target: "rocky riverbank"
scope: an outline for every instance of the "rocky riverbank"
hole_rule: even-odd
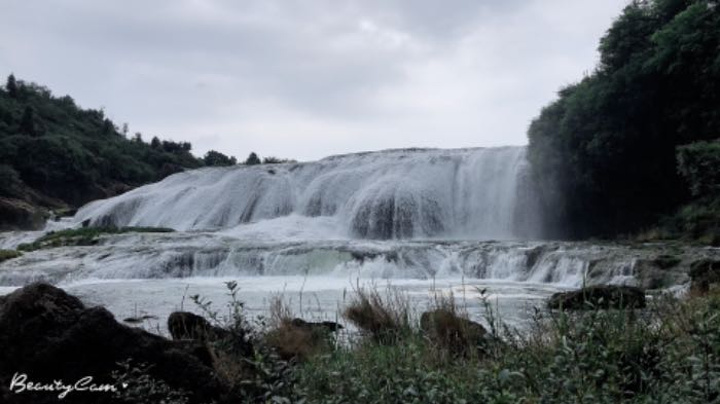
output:
[[[606,296],[636,296],[632,288],[597,288],[563,297],[586,296],[599,299],[580,313],[548,312],[536,318],[534,327],[517,335],[489,313],[485,326],[469,320],[461,307],[443,296],[433,309],[422,314],[418,326],[402,296],[364,290],[348,303],[343,315],[361,331],[354,340],[337,345],[332,333],[342,328],[336,323],[292,319],[290,310],[279,302],[267,324],[252,326],[239,300],[230,305],[231,322],[217,323],[217,312],[207,311],[210,320],[190,313],[176,312],[168,319],[173,340],[118,323],[103,307],[89,307],[62,290],[46,284],[32,284],[0,298],[0,382],[0,402],[11,404],[90,403],[167,403],[171,404],[261,402],[301,402],[314,403],[359,402],[434,403],[524,401],[573,402],[580,397],[593,397],[593,402],[663,402],[708,403],[720,398],[720,387],[716,382],[720,365],[720,326],[716,311],[720,304],[716,281],[707,283],[708,293],[697,292],[691,300],[653,299],[651,308],[638,317],[638,304],[625,305],[626,310],[599,310]],[[233,296],[237,285],[228,285]]]

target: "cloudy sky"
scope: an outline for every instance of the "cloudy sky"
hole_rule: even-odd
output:
[[[131,132],[141,131],[147,140],[151,136],[192,142],[196,155],[214,149],[243,158],[252,150],[264,155],[310,160],[337,153],[405,147],[463,147],[525,144],[528,123],[560,88],[579,79],[597,63],[597,41],[628,0],[246,0],[136,0],[114,1],[84,0],[6,0],[0,18],[0,74],[14,73],[18,78],[46,85],[57,95],[70,94],[82,107],[101,108],[118,124],[128,122]]]

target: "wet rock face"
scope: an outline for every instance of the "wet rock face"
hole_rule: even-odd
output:
[[[559,292],[552,295],[548,301],[548,307],[552,309],[570,310],[601,309],[619,309],[644,308],[646,304],[645,294],[643,290],[637,287],[625,286],[606,285],[602,286],[593,286],[574,291],[564,292]]]
[[[39,283],[24,287],[0,299],[0,351],[0,403],[58,403],[57,393],[41,392],[24,392],[19,394],[9,391],[10,382],[16,373],[25,373],[31,382],[52,383],[55,379],[71,384],[86,376],[92,376],[94,383],[113,383],[111,372],[118,369],[117,363],[130,359],[135,364],[145,363],[151,365],[149,372],[154,379],[161,380],[171,387],[185,389],[193,402],[206,402],[219,399],[224,389],[216,378],[206,350],[194,343],[170,341],[162,337],[118,323],[110,312],[100,307],[87,308],[76,298],[53,286]],[[67,403],[113,403],[113,394],[76,391],[67,395],[63,401]]]
[[[680,257],[667,255],[658,255],[660,256],[643,259],[638,259],[635,264],[634,271],[634,276],[637,280],[639,286],[646,289],[660,289],[682,284],[688,282],[688,268],[687,263],[683,263]]]
[[[0,231],[11,230],[38,230],[43,228],[46,220],[49,215],[47,209],[35,206],[21,199],[8,198],[0,197]]]

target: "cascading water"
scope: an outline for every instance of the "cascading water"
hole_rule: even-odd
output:
[[[318,304],[332,320],[348,286],[383,279],[402,285],[421,303],[428,301],[428,291],[439,287],[465,297],[489,288],[490,296],[504,300],[505,315],[517,316],[525,302],[537,303],[554,291],[599,283],[639,284],[646,287],[662,287],[687,281],[687,268],[692,260],[709,254],[719,259],[720,251],[688,247],[683,252],[626,245],[539,241],[541,234],[538,199],[522,147],[448,150],[397,150],[330,157],[317,162],[201,169],[184,172],[113,198],[87,204],[70,221],[48,224],[46,232],[68,226],[153,226],[174,228],[177,232],[112,234],[99,237],[93,245],[40,249],[0,263],[0,294],[37,280],[63,285],[92,302],[106,305],[119,316],[136,316],[139,304],[152,314],[165,316],[175,309],[186,293],[196,293],[222,300],[222,280],[238,281],[249,309],[266,310],[268,294],[282,291],[301,300],[303,294],[311,290]],[[41,236],[42,232],[0,233],[1,248],[13,248]],[[656,268],[669,260],[661,254],[673,254],[683,262],[679,269]]]
[[[403,279],[427,279],[461,277],[578,286],[584,283],[635,282],[634,272],[638,255],[621,248],[602,249],[582,244],[523,241],[537,239],[541,231],[536,191],[531,180],[523,146],[450,150],[422,149],[394,150],[329,157],[316,162],[200,169],[172,175],[164,180],[110,199],[93,202],[82,208],[71,221],[71,225],[89,224],[99,226],[154,226],[176,228],[176,233],[103,236],[94,247],[72,247],[37,251],[0,265],[0,285],[19,285],[42,279],[57,282],[89,278],[124,279],[242,276],[310,275],[357,276]],[[0,239],[0,245],[13,247],[13,239]],[[26,233],[14,239],[29,242]]]
[[[447,150],[396,150],[331,157],[311,163],[204,169],[177,174],[158,183],[140,188],[117,197],[89,204],[78,212],[76,219],[97,225],[170,227],[179,230],[219,230],[295,215],[319,219],[302,221],[303,231],[311,231],[312,227],[323,226],[324,236],[368,239],[459,238],[480,240],[497,239],[537,238],[540,234],[538,211],[533,204],[537,199],[528,180],[524,147],[499,148]],[[327,229],[328,222],[334,222],[334,229]]]

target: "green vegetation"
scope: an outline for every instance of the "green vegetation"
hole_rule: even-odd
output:
[[[307,396],[308,402],[323,403],[362,402],[455,403],[459,402],[508,403],[524,402],[529,403],[708,403],[720,399],[720,319],[717,315],[720,299],[717,295],[684,302],[662,301],[642,316],[630,311],[594,311],[582,314],[553,313],[547,316],[538,315],[531,329],[526,332],[515,332],[497,324],[492,328],[492,336],[505,342],[490,344],[481,355],[466,357],[448,355],[419,334],[409,335],[392,345],[378,344],[367,339],[355,346],[338,348],[325,356],[318,356],[299,367],[298,385]]]
[[[147,144],[140,132],[128,137],[128,124],[119,127],[106,117],[103,110],[81,109],[70,96],[56,97],[46,87],[18,80],[10,74],[4,87],[0,87],[0,230],[38,227],[43,223],[49,209],[55,211],[72,210],[92,200],[113,196],[144,184],[157,181],[173,173],[203,166],[231,166],[237,164],[237,159],[214,150],[208,151],[203,158],[197,158],[191,154],[192,146],[189,142],[174,142],[152,137]],[[249,165],[292,162],[291,160],[268,157],[262,160],[252,152],[245,163]]]
[[[16,258],[22,255],[22,253],[18,251],[14,250],[8,250],[0,249],[0,263],[11,259]]]
[[[386,297],[374,292],[363,291],[345,310],[362,332],[341,343],[328,343],[327,339],[296,338],[299,329],[292,329],[288,307],[274,306],[272,317],[283,321],[260,322],[260,328],[251,328],[241,302],[236,301],[237,285],[232,284],[233,308],[224,319],[225,327],[244,339],[251,335],[253,354],[243,358],[224,341],[212,343],[220,376],[233,386],[230,402],[381,403],[710,403],[720,401],[720,289],[681,300],[667,296],[658,296],[643,310],[537,311],[528,329],[516,330],[503,323],[489,304],[485,303],[487,330],[480,339],[456,329],[446,335],[454,338],[432,338],[444,334],[431,332],[408,317],[407,297],[392,291]],[[447,313],[454,319],[467,318],[451,298],[437,299],[435,313]],[[278,343],[286,343],[298,355],[287,362],[274,354]],[[199,300],[201,307],[207,311],[210,304]],[[210,318],[217,322],[218,314],[210,312]],[[375,322],[368,319],[374,315],[380,316]],[[441,320],[436,326],[451,324]],[[385,324],[379,334],[377,324]]]
[[[395,293],[384,296],[376,290],[368,290],[358,289],[354,299],[344,311],[344,317],[368,334],[375,341],[381,343],[390,343],[399,338],[412,332],[410,304],[402,295]]]
[[[192,146],[189,142],[173,142],[153,137],[147,144],[139,132],[128,138],[127,123],[120,128],[106,117],[103,110],[81,109],[70,96],[54,97],[49,89],[33,83],[26,83],[10,75],[4,87],[0,86],[0,174],[0,229],[33,228],[43,224],[48,208],[55,211],[72,210],[92,200],[113,196],[141,185],[157,181],[173,173],[203,166],[231,166],[237,164],[237,159],[214,150],[208,151],[203,158],[197,158],[191,154]],[[262,160],[252,152],[245,164],[265,164],[290,162],[291,160],[268,157]]]
[[[720,194],[720,142],[698,142],[678,148],[678,171],[689,185],[692,195],[696,197],[709,196],[716,196]]]
[[[44,235],[33,242],[19,245],[17,250],[28,251],[32,251],[40,249],[70,246],[85,246],[96,245],[101,235],[128,233],[160,233],[173,232],[174,229],[154,227],[86,227],[84,228],[72,229],[50,232]]]
[[[205,166],[231,166],[237,164],[237,159],[234,157],[229,157],[221,153],[214,150],[209,150],[205,155],[203,159]]]
[[[260,159],[256,153],[255,152],[251,152],[247,159],[245,160],[245,164],[248,165],[257,165],[262,163]]]
[[[287,159],[270,156],[261,159],[255,152],[251,152],[247,159],[245,160],[244,164],[247,165],[271,164],[292,163],[296,163],[296,161],[291,159]]]
[[[551,236],[572,238],[607,237],[637,232],[654,225],[663,217],[672,222],[671,226],[656,230],[658,235],[714,238],[717,233],[717,194],[700,199],[697,195],[718,189],[718,144],[712,141],[720,136],[720,15],[717,2],[710,0],[637,0],[628,5],[600,42],[600,63],[594,72],[578,83],[560,90],[558,100],[545,107],[529,128],[529,157],[539,184],[548,222],[556,225],[550,230]],[[673,216],[683,204],[691,204]]]
[[[280,158],[272,156],[267,156],[269,157],[264,157],[262,161],[263,164],[273,164],[292,163],[296,163],[297,161],[292,159]]]
[[[40,209],[64,209],[77,207],[91,200],[112,196],[143,184],[159,180],[168,175],[182,170],[201,166],[204,162],[191,154],[191,144],[186,142],[179,143],[153,138],[151,144],[144,143],[139,132],[131,139],[126,138],[127,124],[121,130],[99,110],[79,108],[70,96],[56,97],[45,87],[21,81],[10,75],[4,88],[0,87],[0,186],[0,228],[26,228],[43,221],[34,219]]]
[[[136,186],[158,180],[172,173],[201,166],[203,162],[191,155],[191,143],[164,141],[154,138],[151,144],[144,143],[139,133],[132,139],[127,139],[114,123],[107,118],[102,110],[80,109],[70,96],[56,97],[46,88],[35,84],[18,81],[11,74],[4,89],[0,89],[0,160],[4,163],[0,168],[0,196],[19,198],[41,203],[46,202],[76,206],[96,198],[109,196]]]

